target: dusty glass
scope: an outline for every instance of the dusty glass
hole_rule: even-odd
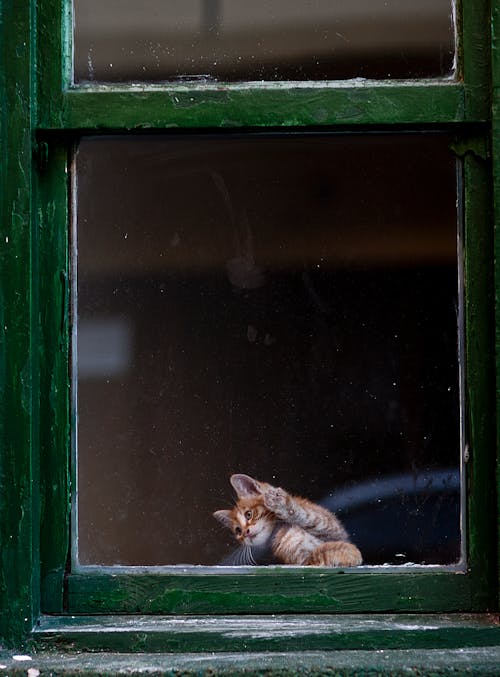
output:
[[[231,507],[230,473],[243,472],[336,510],[368,563],[454,563],[460,558],[460,404],[457,227],[457,167],[447,134],[354,135],[232,135],[83,137],[76,153],[74,175],[74,406],[78,421],[75,445],[77,495],[75,556],[82,565],[220,564],[235,546],[230,534],[213,519],[213,510]]]
[[[74,82],[149,82],[197,78],[222,81],[329,80],[352,78],[405,78],[450,76],[454,69],[455,38],[452,0],[253,0],[119,0],[74,0]]]

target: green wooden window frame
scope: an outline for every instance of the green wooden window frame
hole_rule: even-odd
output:
[[[492,49],[490,26],[496,41],[500,9],[496,0],[462,0],[458,9],[459,66],[457,79],[353,83],[266,84],[117,86],[71,86],[68,3],[63,0],[0,0],[1,93],[3,104],[0,116],[2,149],[0,160],[1,201],[0,402],[0,637],[13,644],[30,635],[33,626],[48,614],[202,614],[470,612],[498,609],[498,530],[495,371],[495,292],[495,228],[500,226],[499,186],[500,129],[498,123],[499,50]],[[317,129],[348,132],[400,130],[446,130],[456,136],[455,151],[463,162],[465,316],[467,463],[467,571],[439,570],[349,572],[263,568],[244,575],[178,572],[111,573],[105,569],[74,573],[67,568],[70,536],[71,479],[69,196],[68,175],[74,143],[84,134],[110,132],[121,134],[213,129],[255,130],[263,127],[282,130]]]

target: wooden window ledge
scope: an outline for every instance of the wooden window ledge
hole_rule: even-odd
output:
[[[295,674],[318,675],[382,675],[500,675],[500,629],[497,616],[473,614],[441,615],[413,615],[283,616],[167,617],[140,616],[42,617],[34,631],[30,650],[0,652],[0,675],[96,675],[129,674],[167,675],[244,674],[289,675]]]

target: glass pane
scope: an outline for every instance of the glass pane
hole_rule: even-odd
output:
[[[74,178],[78,295],[75,305],[75,393],[78,385],[78,544],[80,564],[134,565],[213,564],[224,562],[237,545],[231,533],[211,515],[214,511],[232,507],[233,493],[228,477],[240,472],[337,511],[367,563],[453,563],[460,558],[460,410],[457,322],[458,299],[456,166],[446,134],[360,136],[308,135],[143,136],[83,138],[77,151]]]
[[[74,81],[126,82],[135,81],[150,82],[191,78],[213,79],[223,81],[266,80],[328,80],[352,78],[407,78],[445,76],[452,73],[455,53],[452,0],[253,0],[90,0],[74,0]]]

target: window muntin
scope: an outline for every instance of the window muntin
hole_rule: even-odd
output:
[[[249,3],[244,0],[150,0],[139,2],[135,0],[74,0],[74,79],[76,83],[93,82],[154,82],[194,78],[223,81],[334,80],[359,77],[382,79],[436,77],[448,77],[453,73],[455,52],[453,5],[450,0],[347,0],[307,2],[303,0],[261,0]]]
[[[346,489],[343,517],[355,541],[365,539],[368,562],[452,564],[460,558],[459,474],[461,451],[457,321],[458,297],[456,164],[446,134],[406,135],[274,135],[95,137],[81,139],[77,153],[74,185],[78,288],[74,385],[78,384],[78,551],[73,553],[81,565],[217,564],[232,545],[210,515],[229,501],[228,475],[238,469],[319,501],[334,501],[340,488]],[[366,522],[366,514],[383,524],[396,515],[400,538],[368,545],[376,524]],[[352,499],[372,483],[372,498],[357,506]],[[443,526],[441,543],[431,538],[432,519]]]

